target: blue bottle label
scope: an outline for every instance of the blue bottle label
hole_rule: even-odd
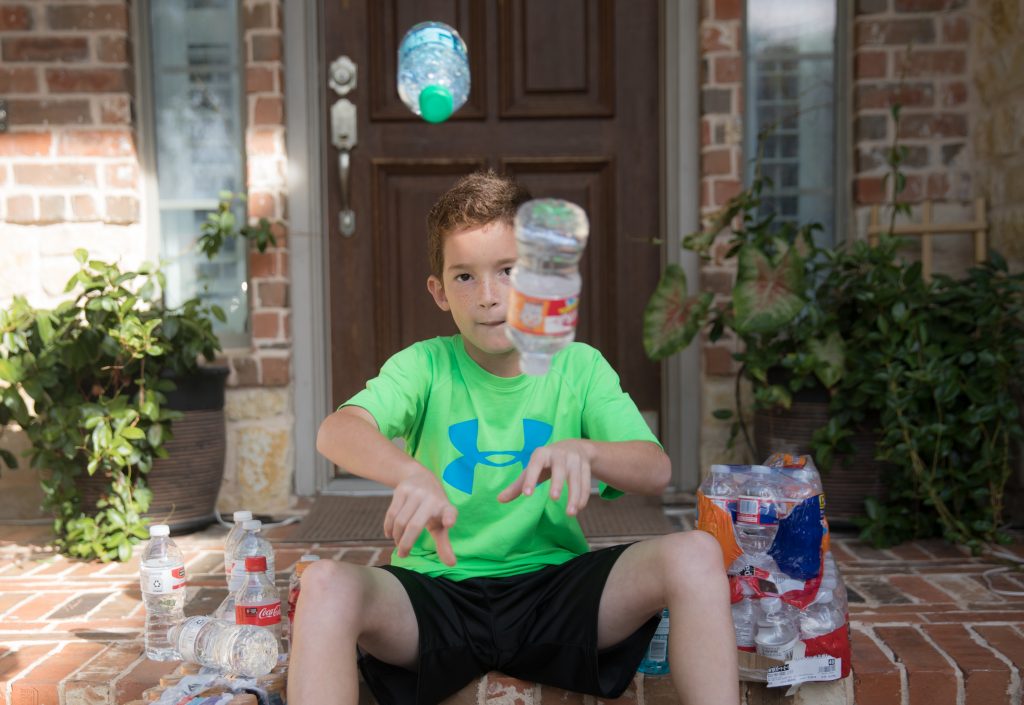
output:
[[[466,49],[460,37],[448,29],[435,26],[426,26],[409,33],[403,40],[399,50],[400,61],[406,57],[410,52],[419,47],[428,44],[439,44],[451,47],[466,59]]]

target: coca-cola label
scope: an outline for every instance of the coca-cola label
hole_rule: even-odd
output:
[[[281,623],[281,603],[279,599],[275,601],[268,603],[256,605],[240,605],[236,603],[235,612],[237,624],[245,624],[261,626],[270,626]]]
[[[509,293],[508,314],[508,324],[512,327],[526,333],[545,336],[560,336],[573,332],[577,324],[579,297],[575,296],[559,299],[549,299],[527,295],[514,289]]]
[[[168,594],[186,587],[186,575],[184,565],[150,568],[144,568],[140,575],[140,587],[143,592],[154,594]]]

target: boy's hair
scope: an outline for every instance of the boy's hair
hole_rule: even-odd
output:
[[[428,258],[431,274],[442,279],[443,263],[443,243],[446,236],[452,233],[485,225],[498,220],[512,226],[518,207],[531,198],[529,192],[511,177],[500,175],[490,170],[475,172],[463,177],[451,188],[441,196],[431,209],[427,218]]]

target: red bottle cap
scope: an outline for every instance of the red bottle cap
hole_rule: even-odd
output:
[[[245,568],[247,572],[265,572],[267,569],[267,560],[265,556],[251,556],[245,558]]]

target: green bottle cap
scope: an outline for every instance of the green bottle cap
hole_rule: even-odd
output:
[[[419,98],[419,106],[423,119],[431,123],[439,123],[445,121],[453,114],[453,98],[449,90],[443,86],[429,85],[422,89]]]

